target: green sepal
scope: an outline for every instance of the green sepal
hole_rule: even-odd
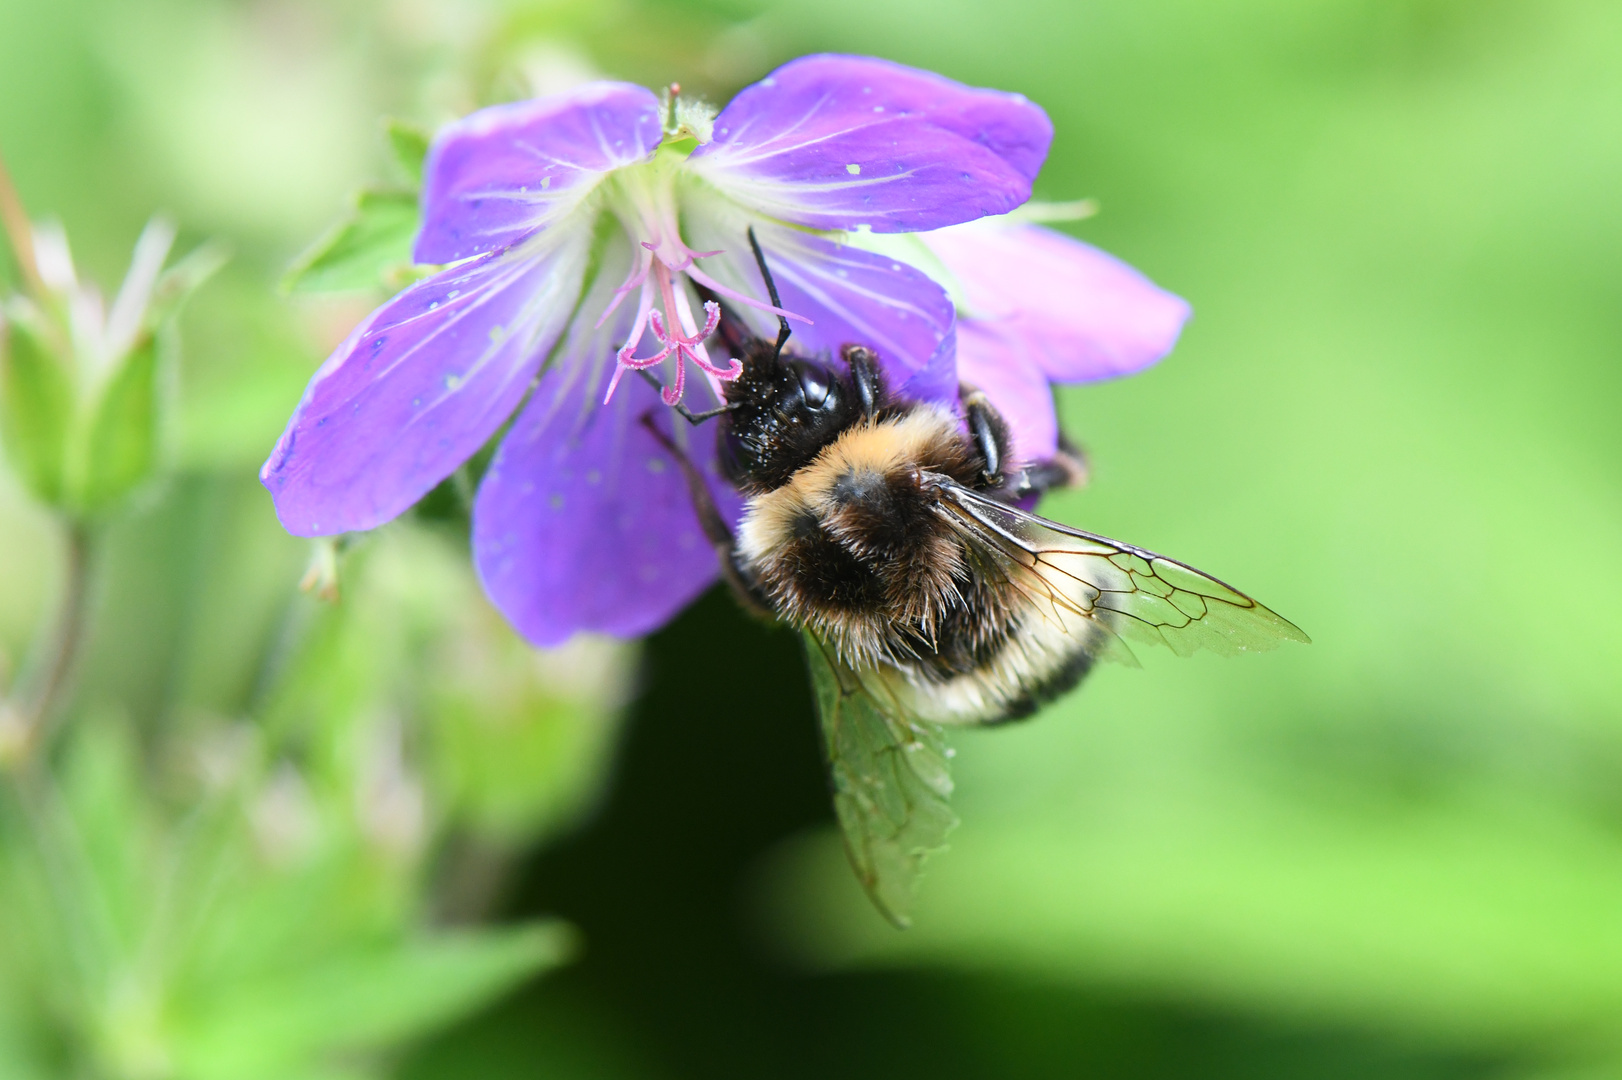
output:
[[[374,290],[399,280],[399,270],[410,267],[412,247],[421,219],[415,190],[370,188],[357,193],[351,214],[299,256],[280,283],[285,292],[305,293]]]
[[[12,312],[0,325],[0,438],[10,464],[29,491],[46,504],[59,506],[65,494],[66,448],[73,417],[74,399],[72,375],[66,363],[54,353],[27,320]]]
[[[155,472],[160,459],[160,362],[158,340],[148,333],[136,344],[102,388],[91,409],[83,437],[82,459],[73,500],[75,508],[85,513],[96,513],[131,491]]]
[[[1080,221],[1096,216],[1100,209],[1099,201],[1091,197],[1073,200],[1059,201],[1030,200],[1006,214],[1009,221],[1032,223],[1052,223]]]
[[[213,240],[199,246],[162,273],[155,284],[143,324],[150,330],[155,331],[175,315],[193,293],[222,269],[231,256],[227,245]]]
[[[423,177],[425,160],[433,134],[426,129],[396,118],[390,118],[385,121],[385,130],[394,159],[414,187],[420,187]]]

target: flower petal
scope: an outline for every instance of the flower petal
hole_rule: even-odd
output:
[[[713,425],[694,428],[676,420],[651,386],[636,376],[624,379],[607,405],[601,403],[617,350],[635,315],[627,304],[598,329],[582,317],[501,446],[480,487],[474,510],[474,556],[487,594],[519,632],[538,646],[557,645],[578,631],[597,631],[630,638],[660,626],[713,582],[718,574],[717,556],[700,529],[684,478],[675,463],[640,422],[647,414],[686,446],[687,455],[713,479],[710,487],[724,516],[735,522],[741,508],[738,496],[716,475],[716,430]],[[599,311],[628,266],[605,267],[582,310]],[[695,410],[705,407],[709,390],[702,380],[689,381],[689,402]]]
[[[1015,334],[1043,372],[1055,382],[1088,381],[1134,373],[1158,361],[1172,349],[1191,310],[1185,301],[1159,288],[1127,264],[1091,246],[1054,231],[1034,225],[985,221],[919,236],[961,284],[968,307],[963,323],[997,323],[1004,337]]]
[[[512,413],[572,312],[589,253],[590,222],[549,236],[545,245],[484,257],[417,283],[374,312],[318,370],[261,474],[284,528],[296,535],[312,536],[372,528],[402,512],[473,454]]]
[[[1009,425],[1015,461],[1030,463],[1052,458],[1058,447],[1058,425],[1050,384],[1025,342],[1016,334],[1007,333],[994,323],[965,320],[958,325],[957,370],[963,384],[981,390]]]
[[[610,171],[651,157],[662,138],[659,100],[647,89],[631,84],[605,81],[585,84],[560,95],[485,108],[447,126],[436,135],[427,157],[423,195],[424,223],[413,254],[418,263],[447,263],[503,248],[568,216]]]
[[[877,351],[892,390],[909,398],[956,402],[957,386],[953,330],[956,314],[949,297],[931,278],[907,264],[795,229],[759,222],[754,228],[785,309],[812,321],[792,321],[793,345],[802,352],[835,355],[846,344],[863,344]],[[699,260],[699,269],[736,291],[764,299],[766,292],[747,240],[748,218],[741,208],[723,199],[698,193],[684,203],[684,220],[694,247],[717,250],[721,253]],[[775,336],[776,326],[758,312],[741,312],[762,336]]]
[[[813,319],[812,325],[794,324],[794,340],[802,351],[836,354],[844,344],[863,344],[878,353],[892,388],[905,398],[956,402],[957,390],[953,331],[956,312],[944,291],[923,273],[907,265],[814,235],[774,226],[756,230],[785,308]]]
[[[1045,159],[1053,129],[1044,111],[1020,95],[969,87],[932,73],[873,58],[819,54],[792,61],[738,94],[716,118],[713,141],[695,150],[688,166],[742,203],[770,216],[814,228],[891,232],[932,229],[1010,210],[1029,199],[1031,182]]]

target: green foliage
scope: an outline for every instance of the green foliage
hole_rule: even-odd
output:
[[[41,250],[54,261],[46,296],[8,297],[0,371],[0,430],[9,464],[39,502],[96,538],[89,655],[67,656],[79,687],[41,718],[29,715],[45,665],[11,663],[23,650],[14,621],[0,624],[0,730],[10,762],[33,756],[0,787],[0,1076],[199,1080],[380,1076],[402,1046],[572,956],[575,933],[554,920],[475,928],[501,900],[506,867],[529,846],[577,821],[599,796],[636,655],[616,642],[590,641],[537,657],[483,601],[463,547],[441,533],[400,526],[361,545],[336,568],[336,604],[296,595],[300,550],[271,517],[252,475],[319,356],[319,309],[278,303],[266,283],[270,255],[239,233],[247,263],[185,319],[189,352],[177,351],[183,302],[223,265],[223,248],[208,244],[163,270],[174,229],[156,220],[141,235],[125,286],[106,302],[73,265],[62,230],[41,225]],[[396,288],[408,278],[418,210],[413,189],[364,190],[349,219],[306,256],[288,282],[299,293]],[[408,184],[419,184],[428,134],[398,121],[388,127],[388,145]],[[113,260],[101,238],[122,188],[66,216],[95,222],[84,233],[93,266]],[[34,548],[10,548],[0,599],[10,606],[15,582],[50,578],[50,569],[25,566]],[[58,647],[57,613],[33,613],[39,657]],[[12,530],[19,515],[0,486],[0,527]],[[153,487],[177,443],[182,472]],[[0,56],[17,40],[0,8]],[[28,208],[47,209],[24,180]]]
[[[179,1021],[178,1052],[184,1075],[223,1080],[270,1079],[310,1072],[312,1064],[341,1051],[391,1046],[468,1012],[521,981],[568,958],[573,937],[557,923],[540,923],[506,929],[447,933],[360,949],[250,981],[220,987]]]
[[[536,658],[484,603],[461,552],[437,533],[396,527],[346,558],[338,605],[300,598],[283,620],[301,639],[260,689],[256,720],[228,720],[183,710],[146,734],[119,708],[82,714],[63,747],[58,785],[24,786],[18,801],[0,807],[0,891],[12,900],[13,917],[0,927],[0,1002],[36,1002],[16,1014],[16,1056],[26,1067],[50,1071],[54,1044],[101,1076],[229,1080],[325,1075],[340,1066],[354,1076],[376,1076],[391,1049],[466,1013],[574,953],[574,933],[555,921],[476,930],[443,922],[484,915],[495,896],[470,888],[469,850],[497,860],[572,820],[597,791],[616,729],[617,685],[629,675],[625,648],[602,641],[566,656]],[[0,1062],[12,1043],[0,1025]]]
[[[506,849],[551,833],[577,820],[594,802],[618,734],[613,714],[631,680],[630,656],[611,642],[586,638],[539,656],[497,624],[494,612],[483,611],[483,626],[464,624],[435,671],[429,716],[437,770],[433,778],[437,792],[483,843]]]
[[[111,1076],[165,1075],[200,1080],[240,1080],[311,1074],[324,1063],[389,1046],[459,1015],[570,954],[572,934],[554,922],[485,931],[427,931],[412,926],[409,873],[358,855],[361,838],[341,803],[324,805],[283,768],[271,768],[245,731],[237,731],[236,757],[190,792],[190,809],[172,822],[173,809],[153,804],[152,783],[127,723],[106,717],[80,728],[70,746],[60,799],[40,789],[26,798],[35,844],[28,854],[10,848],[7,881],[37,901],[4,943],[0,979],[6,999],[28,1000],[31,975],[44,978],[52,996],[89,1020],[83,1035],[97,1070]]]
[[[365,543],[347,557],[339,604],[319,610],[306,630],[305,644],[290,659],[281,687],[265,702],[264,723],[277,742],[297,746],[313,767],[344,769],[359,745],[378,736],[380,716],[411,702],[432,806],[480,844],[503,850],[544,837],[572,822],[590,806],[608,764],[634,656],[624,645],[589,637],[540,655],[520,640],[481,598],[463,552],[433,531],[400,528]]]
[[[395,118],[390,118],[385,125],[386,133],[395,162],[409,181],[413,189],[420,188],[423,178],[424,163],[432,136],[431,131]]]
[[[385,134],[394,163],[409,183],[406,187],[364,187],[353,196],[351,212],[311,245],[294,262],[282,279],[282,290],[292,293],[327,293],[357,291],[396,290],[427,271],[413,267],[412,246],[421,223],[418,198],[431,132],[393,117],[385,122]]]

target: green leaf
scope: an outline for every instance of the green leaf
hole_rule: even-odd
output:
[[[420,187],[423,177],[424,163],[433,134],[426,129],[395,118],[386,120],[386,132],[395,160],[414,186]]]
[[[134,950],[149,916],[156,865],[152,860],[157,832],[142,790],[142,766],[137,738],[126,719],[114,711],[77,717],[62,757],[63,805],[70,817],[59,826],[71,829],[76,855],[74,881],[81,896],[76,910],[60,913],[74,940],[66,944],[82,953],[93,949],[98,970],[108,970],[120,956]]]
[[[281,283],[285,292],[326,292],[371,290],[387,285],[400,268],[411,266],[411,247],[419,227],[419,210],[415,191],[399,189],[365,189],[357,195],[352,213],[302,254],[291,267]]]
[[[443,934],[393,947],[352,953],[284,972],[280,976],[217,987],[217,992],[186,1011],[180,1025],[178,1056],[185,1062],[187,1076],[248,1080],[277,1078],[314,1069],[322,1055],[390,1045],[426,1033],[475,1009],[539,971],[566,961],[574,949],[574,932],[563,923],[548,922],[513,928]]]
[[[82,511],[95,512],[125,495],[151,476],[158,465],[160,448],[159,349],[156,338],[147,334],[124,359],[100,392],[84,435],[83,462],[75,502]]]
[[[908,927],[916,883],[927,856],[944,849],[946,836],[958,823],[947,802],[952,789],[946,746],[940,726],[904,715],[891,701],[882,700],[864,683],[859,673],[840,662],[829,647],[807,632],[805,646],[821,720],[837,813],[851,865],[873,904],[897,927]]]
[[[74,398],[71,372],[28,325],[12,317],[0,326],[0,380],[0,438],[12,467],[30,491],[47,504],[57,504],[63,499],[67,437],[73,414]]]

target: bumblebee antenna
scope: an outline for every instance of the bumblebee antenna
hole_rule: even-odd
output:
[[[767,265],[762,249],[758,242],[752,224],[747,229],[747,236],[756,261],[765,283],[772,306],[781,310],[782,306],[776,285]],[[774,349],[773,358],[774,362],[778,359],[791,334],[791,328],[785,316],[778,314],[779,330]]]

